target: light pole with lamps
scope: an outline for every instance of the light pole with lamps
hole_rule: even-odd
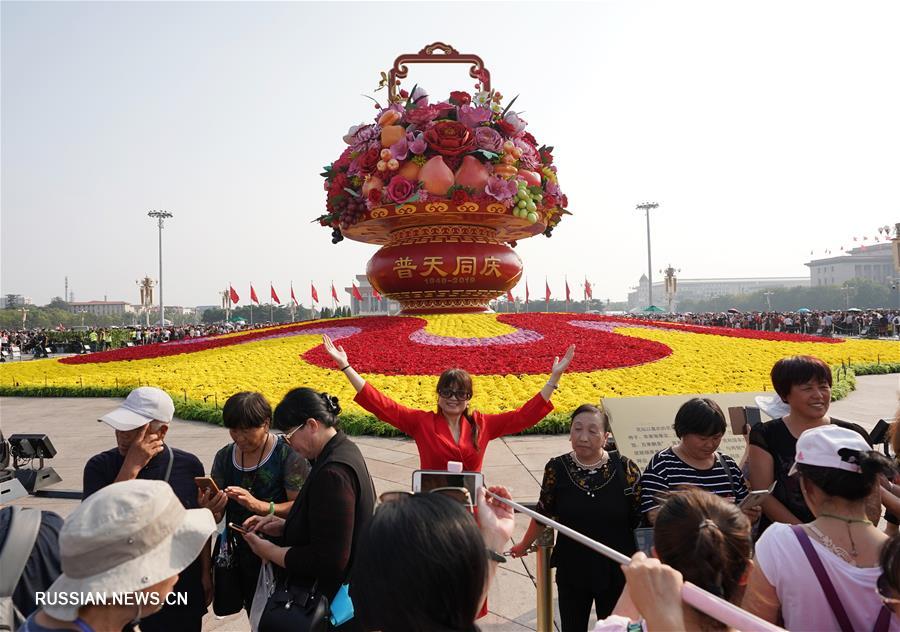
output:
[[[164,313],[163,290],[162,281],[163,277],[162,248],[162,230],[164,226],[164,220],[168,218],[173,218],[172,214],[166,211],[154,211],[149,211],[148,216],[157,219],[158,223],[159,237],[159,278],[158,282],[160,311],[160,319],[159,324],[162,329],[165,325]]]
[[[653,305],[652,278],[651,250],[649,214],[651,209],[656,209],[659,205],[655,203],[645,203],[637,205],[635,209],[645,211],[646,215],[647,235],[647,247],[648,269],[648,307]]]

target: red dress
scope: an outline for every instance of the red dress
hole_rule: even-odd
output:
[[[536,424],[553,409],[553,405],[539,393],[518,409],[498,414],[485,414],[477,411],[469,414],[478,428],[478,449],[472,444],[472,427],[464,417],[460,419],[461,428],[459,444],[455,442],[447,422],[442,413],[412,409],[397,403],[381,393],[367,382],[362,390],[355,396],[355,402],[381,420],[395,427],[414,439],[419,452],[421,469],[446,470],[448,461],[462,461],[464,471],[481,471],[483,458],[489,441],[495,438],[519,432]]]

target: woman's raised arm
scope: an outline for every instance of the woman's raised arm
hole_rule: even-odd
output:
[[[334,362],[337,369],[341,370],[345,375],[358,394],[364,387],[366,382],[353,368],[349,362],[347,353],[342,346],[335,346],[333,342],[327,334],[323,334],[322,338],[325,349]]]

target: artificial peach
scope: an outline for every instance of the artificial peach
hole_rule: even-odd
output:
[[[474,189],[478,195],[483,192],[488,180],[489,176],[488,170],[485,165],[473,156],[468,155],[463,158],[462,163],[455,175],[455,184]]]
[[[382,128],[381,135],[381,143],[383,147],[389,147],[400,140],[405,137],[406,131],[404,127],[397,125],[387,125]]]
[[[413,161],[408,161],[399,169],[398,174],[412,181],[417,181],[421,166]]]
[[[418,178],[423,184],[424,188],[430,193],[437,195],[445,195],[454,182],[454,174],[443,160],[442,156],[438,155],[430,159],[420,170]]]
[[[519,169],[517,173],[530,186],[541,186],[541,176],[536,172],[524,169]]]
[[[381,115],[378,120],[378,125],[383,127],[385,126],[392,125],[401,119],[401,114],[395,110],[388,110]]]

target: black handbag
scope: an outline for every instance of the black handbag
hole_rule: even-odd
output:
[[[239,612],[244,605],[235,545],[227,530],[218,536],[213,569],[214,594],[213,603],[213,612],[218,616],[227,616]]]
[[[258,625],[258,632],[328,632],[330,625],[329,599],[317,591],[315,584],[311,589],[282,583],[268,599]]]

